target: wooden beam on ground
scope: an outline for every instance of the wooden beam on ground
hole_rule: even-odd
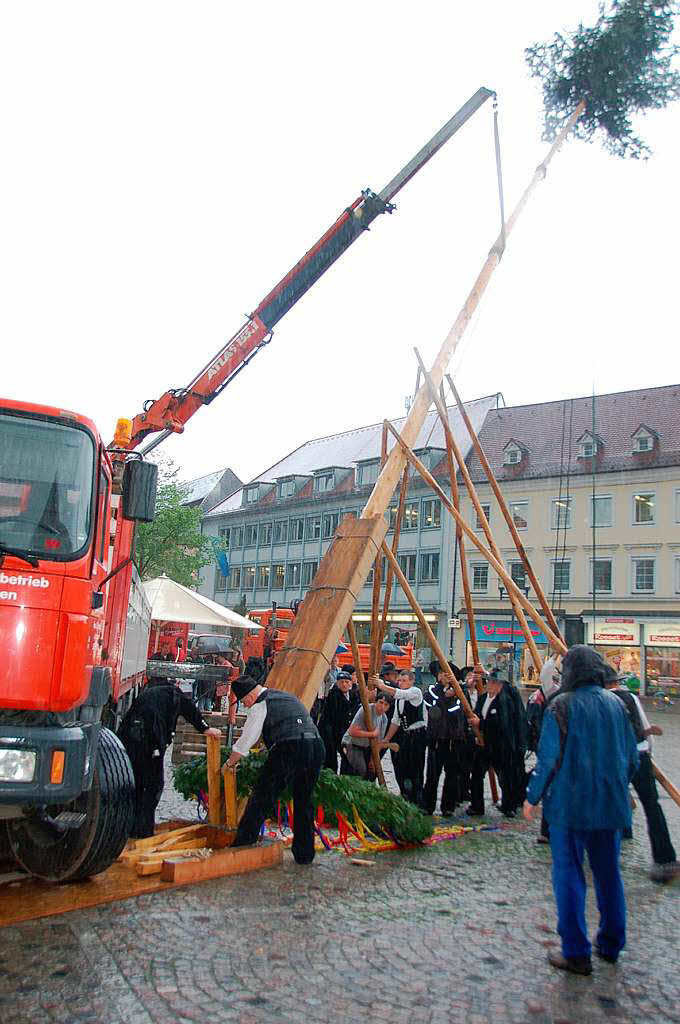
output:
[[[346,626],[355,664],[360,697],[367,729],[370,730],[374,728],[373,718],[368,698],[367,688],[360,660],[360,654],[353,622],[351,616]],[[370,744],[372,759],[377,778],[381,787],[386,788],[386,784],[379,752],[380,748],[377,739],[371,739]]]
[[[268,678],[268,686],[283,689],[302,697],[309,708],[329,665],[328,650],[334,651],[350,616],[353,605],[366,579],[371,563],[369,552],[357,550],[352,561],[350,554],[344,554],[336,569],[334,563],[340,552],[336,550],[336,542],[343,528],[341,524],[290,632],[288,642],[278,655]],[[582,102],[566,122],[546,156],[534,173],[520,200],[491,249],[452,327],[440,348],[430,371],[435,388],[440,386],[449,363],[487,287],[517,220],[537,184],[545,178],[548,166],[586,106]],[[371,541],[376,540],[379,523],[384,531],[376,546],[381,546],[386,528],[384,513],[402,474],[406,461],[404,453],[399,446],[393,446],[358,522],[371,523]],[[430,404],[428,386],[420,386],[402,429],[402,436],[407,446],[415,447]],[[351,598],[335,601],[332,609],[328,606],[323,617],[323,627],[328,629],[323,643],[320,636],[319,602],[314,597],[314,588],[324,565],[323,585],[330,599],[330,589],[337,587],[349,589],[345,582],[352,576]]]
[[[169,855],[162,865],[161,880],[179,884],[244,873],[263,868],[277,866],[283,862],[283,843],[276,841],[268,841],[261,844],[217,851],[205,859],[186,859],[176,858]]]
[[[447,379],[461,416],[469,434],[475,451],[498,502],[501,512],[505,520],[520,558],[548,622],[554,633],[561,636],[560,630],[549,603],[537,577],[534,572],[505,499],[470,419],[450,375],[446,374]]]

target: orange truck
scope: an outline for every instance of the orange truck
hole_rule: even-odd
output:
[[[249,610],[246,616],[264,627],[261,631],[247,634],[244,640],[243,653],[245,661],[250,657],[262,658],[268,671],[270,669],[276,655],[287,642],[288,632],[301,605],[296,603],[295,609],[280,608],[275,605],[271,608]],[[390,652],[383,655],[382,661],[391,661],[398,668],[411,668],[413,659],[413,643],[402,645],[390,645]],[[353,664],[354,659],[348,639],[343,638],[342,646],[347,649],[338,651],[337,657],[339,666]],[[370,659],[370,644],[358,644],[361,666],[365,674],[368,670]]]
[[[133,419],[119,420],[112,443],[106,446],[92,420],[63,408],[0,399],[0,777],[0,844],[27,870],[44,879],[63,881],[85,878],[105,869],[119,855],[131,828],[134,806],[134,780],[127,754],[108,726],[120,719],[144,681],[151,613],[132,559],[135,523],[153,519],[158,468],[143,458],[172,433],[181,433],[196,411],[211,403],[270,341],[276,324],[381,214],[393,212],[392,198],[493,93],[482,87],[379,193],[364,189],[259,304],[236,333],[189,383],[147,401]],[[274,653],[285,628],[275,622]]]

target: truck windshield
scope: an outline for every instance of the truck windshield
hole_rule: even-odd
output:
[[[52,420],[0,412],[0,545],[18,554],[26,553],[44,559],[63,561],[81,554],[87,544],[90,533],[94,471],[94,442],[88,432]]]

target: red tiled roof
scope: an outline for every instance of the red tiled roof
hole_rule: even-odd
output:
[[[594,460],[596,473],[680,465],[680,384],[667,386],[595,396],[594,403],[595,422],[593,427],[593,400],[591,396],[544,403],[489,410],[479,436],[484,451],[498,480],[560,476],[561,454],[563,449],[563,473],[567,471],[571,435],[570,474],[575,475],[591,474],[594,459],[578,457],[578,439],[586,431],[593,432],[602,440],[602,446]],[[658,434],[658,440],[651,452],[633,454],[632,434],[642,422]],[[503,466],[503,451],[511,438],[526,446],[528,453],[519,465]],[[474,482],[487,479],[477,458],[472,452],[467,461]]]

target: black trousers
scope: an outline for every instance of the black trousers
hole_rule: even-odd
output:
[[[294,835],[292,849],[296,862],[303,864],[311,863],[315,856],[314,841],[314,819],[315,809],[312,802],[312,794],[325,758],[324,743],[318,738],[304,738],[277,743],[271,750],[249,799],[238,829],[233,847],[256,843],[262,825],[282,792],[291,785],[293,798]]]
[[[470,811],[475,814],[484,814],[484,778],[490,766],[494,769],[501,792],[501,811],[505,814],[514,813],[519,806],[517,802],[521,788],[518,782],[518,773],[516,768],[513,764],[493,765],[485,753],[484,748],[476,748],[471,778],[470,791],[471,800]]]
[[[164,750],[155,756],[146,743],[127,740],[125,746],[132,765],[135,781],[135,818],[131,838],[145,838],[154,835],[155,813],[164,788]]]
[[[665,816],[659,802],[656,781],[653,774],[651,755],[647,752],[640,752],[639,768],[632,780],[632,784],[641,802],[646,818],[653,859],[656,864],[667,864],[676,861],[676,854],[669,833]]]
[[[398,752],[392,752],[392,761],[401,796],[420,807],[423,803],[423,781],[425,764],[426,742],[426,732],[424,727],[410,732],[400,728],[394,737],[394,741],[398,743],[400,748]]]
[[[430,738],[427,743],[427,768],[425,784],[423,794],[423,808],[427,814],[433,814],[436,806],[439,781],[442,771],[444,771],[444,783],[441,800],[441,808],[442,814],[453,813],[457,804],[465,797],[461,793],[461,767],[453,740],[437,739]]]

